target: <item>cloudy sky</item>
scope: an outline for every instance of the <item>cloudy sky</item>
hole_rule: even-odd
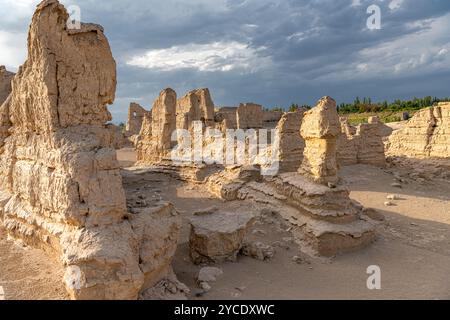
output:
[[[124,121],[129,103],[135,101],[149,108],[159,92],[166,87],[172,87],[180,96],[197,87],[209,87],[216,105],[231,106],[243,102],[257,102],[267,107],[288,106],[292,103],[312,104],[324,95],[330,95],[339,102],[350,102],[357,96],[370,96],[374,100],[404,99],[429,95],[441,97],[450,96],[450,0],[191,0],[62,0],[66,6],[75,4],[81,7],[81,21],[99,23],[105,27],[118,67],[118,85],[116,102],[110,108],[116,122]],[[0,0],[0,62],[14,71],[25,60],[27,28],[38,0]],[[381,10],[381,30],[370,30],[367,26],[367,8],[376,4]]]

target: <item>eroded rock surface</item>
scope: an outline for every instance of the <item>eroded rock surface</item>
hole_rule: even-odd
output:
[[[5,66],[0,66],[0,105],[4,102],[11,92],[12,88],[11,87],[11,83],[14,76],[14,73],[7,71]]]
[[[424,158],[445,158],[450,157],[450,103],[439,103],[440,105],[422,110],[415,114],[405,127],[394,132],[389,139],[388,148],[388,156],[400,156],[423,159]]]
[[[177,101],[177,113],[176,118],[177,126],[176,124],[177,129],[183,129],[190,130],[192,127],[194,121],[200,121],[206,126],[214,126],[214,104],[211,97],[209,89],[205,88],[191,91]]]
[[[285,113],[282,117],[276,129],[279,146],[278,150],[279,154],[278,158],[280,165],[280,172],[297,172],[303,160],[303,154],[305,146],[305,141],[300,135],[300,128],[305,110],[300,110],[296,112]]]
[[[13,91],[0,110],[1,131],[0,140],[0,175],[1,201],[0,218],[9,236],[28,245],[46,250],[63,264],[66,269],[64,280],[67,289],[73,299],[136,299],[141,291],[150,288],[168,274],[172,257],[176,247],[180,221],[170,204],[162,205],[136,215],[129,215],[115,151],[112,145],[111,130],[104,124],[112,118],[106,107],[114,101],[116,82],[116,66],[107,40],[100,25],[83,24],[79,30],[67,30],[66,24],[69,14],[57,0],[46,0],[38,5],[29,30],[28,58],[13,81]]]
[[[191,218],[190,251],[191,260],[196,264],[205,263],[220,263],[226,261],[236,261],[238,254],[243,246],[244,239],[247,234],[249,229],[254,221],[254,217],[252,213],[238,212],[219,212],[208,215],[198,216]]]
[[[346,118],[341,118],[341,133],[338,138],[337,145],[337,153],[338,163],[345,166],[346,165],[365,164],[383,167],[386,165],[386,161],[383,138],[383,132],[385,125],[379,121],[378,117],[370,117],[368,123],[358,125],[357,127],[351,127]]]
[[[137,144],[137,154],[138,162],[149,164],[159,162],[169,155],[175,142],[172,141],[172,135],[176,129],[176,118],[177,96],[175,91],[169,88],[162,91],[156,101],[154,102],[152,110],[152,116],[144,119],[139,140]]]
[[[323,97],[313,109],[304,114],[301,130],[301,135],[305,141],[304,156],[300,172],[315,181],[321,183],[336,182],[338,168],[336,158],[337,143],[336,142],[337,137],[340,133],[340,122],[336,107],[336,103],[331,97]]]
[[[257,104],[251,103],[241,103],[237,109],[237,117],[236,115],[237,123],[237,128],[245,130],[248,129],[258,129],[263,128],[263,111],[262,106]]]

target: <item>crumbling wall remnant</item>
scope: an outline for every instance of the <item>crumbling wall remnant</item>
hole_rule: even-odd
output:
[[[356,127],[350,126],[346,118],[341,118],[341,133],[338,138],[337,156],[339,165],[343,166],[359,164],[365,164],[384,167],[386,164],[383,136],[383,130],[384,124],[380,122],[377,117],[370,117],[368,123],[361,124]]]
[[[300,128],[303,118],[305,110],[298,110],[300,111],[285,113],[282,117],[277,126],[277,143],[279,144],[278,151],[279,153],[278,158],[280,166],[280,172],[297,172],[303,160],[303,154],[305,146],[305,142],[300,133]]]
[[[0,68],[0,105],[4,102],[11,92],[12,91],[11,84],[13,78],[15,74],[11,72],[7,71],[5,66],[1,65]]]
[[[263,111],[262,106],[257,104],[251,103],[247,103],[243,104],[241,103],[237,109],[237,114],[236,118],[237,124],[237,129],[244,129],[242,130],[251,129],[258,129],[263,128]]]
[[[143,107],[136,103],[131,103],[129,107],[128,113],[128,117],[126,127],[126,132],[127,136],[130,136],[137,135],[140,133],[143,121],[146,114],[151,113],[143,108]]]
[[[140,292],[154,285],[170,272],[171,260],[176,248],[180,222],[172,206],[168,204],[136,215],[131,215],[127,211],[124,189],[115,150],[112,146],[111,129],[105,125],[112,118],[106,107],[114,101],[116,85],[116,65],[102,27],[94,24],[82,24],[81,29],[73,30],[65,27],[69,16],[65,8],[56,0],[45,0],[38,5],[30,27],[28,41],[28,58],[14,79],[13,90],[7,101],[0,108],[1,126],[9,128],[6,132],[2,129],[0,155],[0,219],[9,236],[28,245],[46,250],[63,264],[66,270],[64,284],[73,299],[136,299]]]
[[[176,120],[176,128],[190,130],[192,127],[194,121],[202,121],[205,126],[209,127],[214,125],[214,105],[208,88],[194,90],[188,93],[177,101]]]
[[[155,163],[159,162],[168,156],[173,147],[176,142],[172,141],[172,136],[176,129],[176,117],[177,97],[176,92],[172,89],[169,88],[162,91],[153,105],[151,117],[145,117],[140,135],[140,139],[137,146],[137,157],[139,162],[144,163]]]
[[[450,102],[443,102],[435,106],[421,110],[411,118],[404,128],[396,131],[390,136],[388,147],[388,156],[400,156],[423,159],[424,158],[446,158],[450,157]]]
[[[336,141],[337,137],[340,133],[340,126],[339,117],[337,112],[335,100],[329,97],[323,97],[314,108],[304,114],[301,129],[301,135],[305,141],[304,156],[302,164],[299,171],[316,182],[323,183],[335,183],[337,180],[338,164],[337,166],[336,155],[337,145]]]

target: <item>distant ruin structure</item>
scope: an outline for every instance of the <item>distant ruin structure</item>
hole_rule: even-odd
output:
[[[412,117],[404,128],[397,131],[392,134],[389,139],[388,148],[387,152],[389,156],[396,156],[423,159],[426,158],[446,158],[450,157],[450,102],[442,102],[435,106],[421,110]]]
[[[129,107],[126,128],[126,135],[129,136],[137,135],[140,133],[143,121],[145,116],[150,113],[150,112],[146,110],[141,106],[139,104],[132,102]]]

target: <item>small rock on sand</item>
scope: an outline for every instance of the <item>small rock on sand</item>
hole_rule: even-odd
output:
[[[219,276],[223,275],[223,270],[219,268],[213,267],[205,267],[200,270],[198,277],[197,278],[197,279],[200,284],[205,282],[207,283],[211,282],[215,282]]]

